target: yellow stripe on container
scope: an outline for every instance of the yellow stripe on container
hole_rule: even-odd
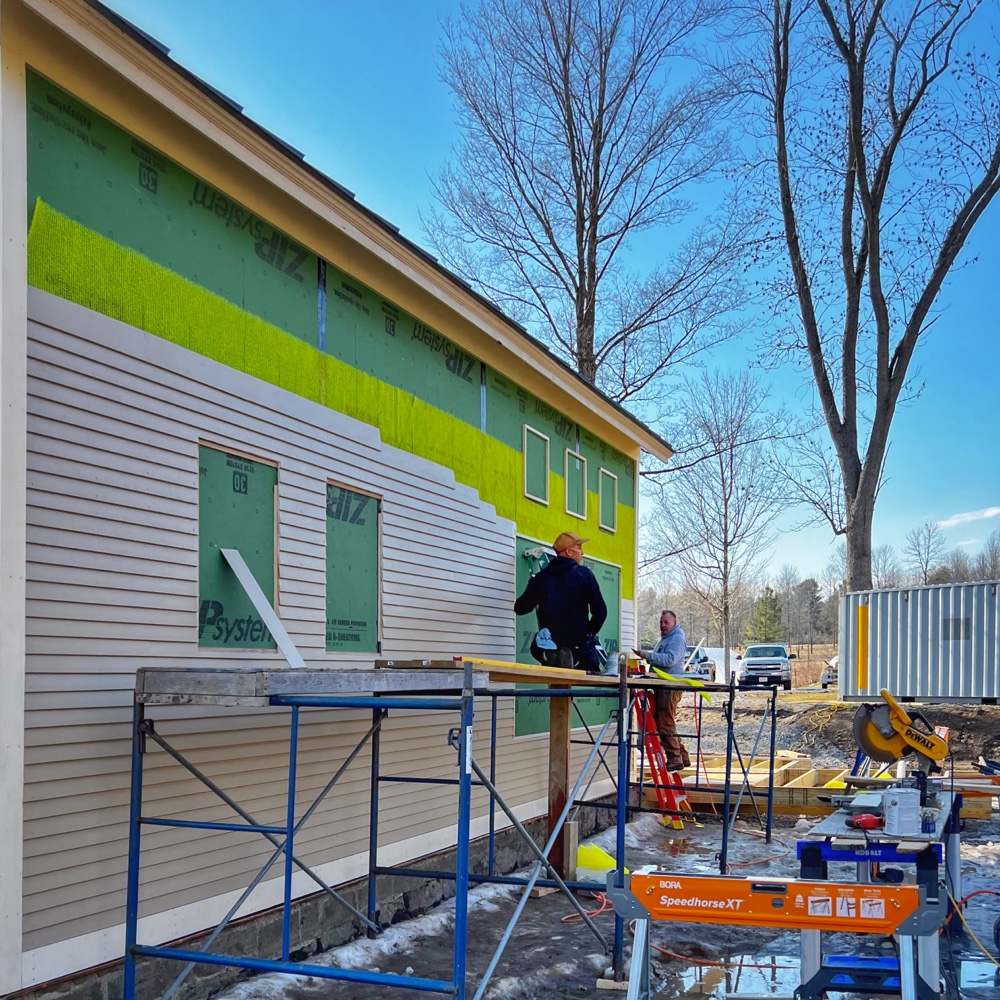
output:
[[[869,606],[861,603],[857,608],[857,684],[858,692],[862,693],[868,687],[869,631]]]

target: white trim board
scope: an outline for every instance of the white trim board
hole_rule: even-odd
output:
[[[0,565],[3,569],[0,608],[0,833],[0,996],[18,989],[22,930],[23,809],[26,565],[26,461],[27,249],[26,107],[23,66],[6,48],[0,69],[0,177],[2,181],[0,212],[3,227],[2,284],[0,291]],[[11,5],[4,5],[5,16]]]

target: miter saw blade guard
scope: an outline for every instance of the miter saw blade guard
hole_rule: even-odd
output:
[[[877,705],[861,704],[854,716],[854,734],[860,750],[872,760],[885,763],[896,762],[911,753],[917,754],[919,770],[929,773],[937,768],[937,762],[946,758],[948,750],[947,743],[935,733],[929,722],[919,713],[909,714],[886,689],[881,692],[885,703]]]
[[[865,703],[859,706],[854,718],[854,735],[859,747],[866,756],[875,761],[890,763],[897,761],[912,750],[892,726],[888,707],[884,705],[874,705]]]

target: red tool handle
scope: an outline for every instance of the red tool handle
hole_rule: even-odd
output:
[[[874,829],[884,827],[884,821],[883,817],[870,814],[863,814],[851,817],[846,820],[846,825],[851,828],[856,829]]]

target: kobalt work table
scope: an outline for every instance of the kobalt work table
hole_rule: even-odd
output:
[[[807,839],[798,843],[802,878],[827,879],[829,861],[855,864],[858,884],[873,884],[872,873],[886,865],[914,866],[915,874],[910,876],[923,890],[927,903],[925,916],[917,930],[898,931],[899,959],[863,959],[846,956],[823,958],[821,930],[802,930],[802,984],[797,995],[804,1000],[820,1000],[830,988],[849,990],[852,983],[859,987],[858,991],[902,993],[904,1000],[940,1000],[940,955],[939,930],[948,913],[948,892],[955,899],[961,899],[959,813],[962,797],[943,791],[929,796],[922,812],[925,831],[901,837],[888,834],[881,828],[861,830],[848,827],[847,822],[853,812],[840,808],[812,828]],[[944,864],[945,883],[941,882],[941,860]]]

